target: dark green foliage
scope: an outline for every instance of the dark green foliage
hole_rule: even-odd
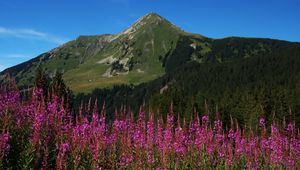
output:
[[[46,74],[45,73],[43,69],[39,65],[39,69],[38,67],[37,72],[35,78],[35,87],[43,89],[44,95],[47,100],[48,95],[48,91],[50,86],[50,81],[51,81],[48,75]]]
[[[35,79],[35,83],[34,83],[36,88],[43,89],[44,97],[45,101],[49,100],[49,97],[53,97],[54,95],[60,98],[63,98],[64,100],[65,107],[71,110],[72,109],[73,109],[74,96],[72,92],[66,85],[62,77],[62,73],[58,72],[56,72],[55,76],[52,78],[49,77],[44,71],[42,67],[38,67]],[[30,97],[28,96],[23,96],[26,97]]]
[[[296,121],[299,127],[299,114],[296,110],[300,108],[300,91],[299,87],[300,75],[300,46],[296,43],[287,45],[287,42],[276,41],[273,44],[271,40],[261,40],[266,41],[272,51],[267,53],[263,51],[261,54],[246,58],[243,58],[244,53],[242,53],[233,60],[222,63],[216,62],[212,62],[200,64],[183,57],[179,59],[177,57],[181,57],[179,51],[188,55],[190,51],[178,49],[178,54],[176,50],[168,57],[175,57],[166,61],[166,66],[167,74],[159,79],[133,87],[125,86],[117,86],[111,89],[96,90],[90,95],[78,95],[78,100],[85,98],[86,102],[90,97],[97,98],[99,103],[105,101],[110,115],[114,111],[112,108],[120,108],[124,105],[129,106],[134,112],[139,109],[136,107],[146,102],[146,106],[156,112],[158,111],[165,116],[169,106],[172,102],[174,106],[174,112],[179,114],[187,119],[191,118],[194,108],[202,115],[204,111],[203,103],[206,100],[209,106],[209,110],[214,113],[217,106],[222,118],[227,124],[230,120],[230,116],[237,119],[241,125],[254,128],[257,124],[257,117],[261,116],[265,116],[267,120],[271,120],[274,114],[276,119],[281,121],[284,117]],[[220,51],[215,53],[226,55],[225,49],[220,49]],[[162,92],[161,89],[167,86],[168,88]],[[184,39],[182,39],[183,46],[190,43],[184,43]],[[261,39],[253,39],[252,41],[256,42]],[[246,41],[246,39],[238,39],[238,41]],[[253,45],[256,43],[250,43],[249,46]],[[224,59],[229,58],[224,55]],[[177,66],[172,68],[173,64]],[[229,51],[228,55],[232,54]]]
[[[66,108],[71,109],[73,108],[74,96],[72,92],[66,85],[62,77],[62,73],[58,72],[57,72],[54,78],[53,78],[49,88],[50,92],[50,94],[55,95],[64,99],[64,103],[66,107]]]
[[[267,55],[273,52],[279,48],[285,48],[293,44],[289,43],[291,42],[268,39],[256,38],[254,38],[228,37],[230,38],[218,39],[212,40],[211,45],[212,43],[212,48],[211,52],[207,55],[206,60],[209,61],[216,61],[218,57],[223,61],[230,61],[243,58],[248,58],[254,56],[262,56]]]
[[[184,36],[180,38],[175,49],[170,55],[163,59],[163,65],[164,65],[167,72],[173,71],[187,62],[191,59],[191,55],[193,52],[193,50],[191,46],[190,48],[191,41],[188,37]]]

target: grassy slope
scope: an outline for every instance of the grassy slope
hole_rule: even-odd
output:
[[[48,74],[52,75],[57,71],[61,71],[66,72],[75,68],[86,60],[93,55],[94,52],[101,49],[101,45],[98,40],[103,38],[108,35],[101,35],[99,36],[82,36],[73,41],[71,41],[56,49],[36,58],[35,60],[26,66],[15,76],[20,86],[30,86],[33,82],[35,75],[35,71],[40,65]]]
[[[181,32],[176,28],[170,28],[173,27],[170,23],[163,21],[158,21],[155,19],[150,18],[146,25],[143,25],[134,35],[132,39],[128,39],[127,35],[125,35],[116,40],[103,49],[100,53],[92,57],[77,68],[69,71],[65,73],[64,77],[67,83],[75,93],[80,92],[90,92],[96,88],[111,87],[118,84],[131,84],[135,85],[155,79],[165,74],[165,71],[159,58],[166,55],[175,48],[178,39]],[[103,73],[110,67],[104,64],[98,64],[97,62],[107,57],[112,56],[115,58],[122,58],[126,52],[120,48],[120,44],[124,44],[126,40],[132,50],[130,51],[134,59],[138,62],[128,74],[111,77],[102,77]]]

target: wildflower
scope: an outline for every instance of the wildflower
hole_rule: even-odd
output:
[[[147,145],[148,149],[151,149],[153,147],[154,141],[154,122],[152,117],[150,117],[150,119],[147,123]]]
[[[122,155],[120,159],[120,163],[121,167],[126,168],[127,167],[132,163],[133,159],[134,159],[132,155]]]
[[[173,114],[168,114],[167,119],[167,126],[165,130],[164,131],[164,144],[163,148],[164,147],[163,149],[166,153],[169,149],[170,151],[172,147],[171,143],[172,145],[173,135],[172,131],[173,129],[174,119]]]
[[[175,133],[175,138],[173,146],[176,153],[181,154],[179,155],[184,155],[186,151],[186,134],[184,130],[182,129],[180,125],[177,128],[176,126]]]
[[[59,145],[58,149],[58,153],[56,163],[56,168],[59,169],[66,169],[67,165],[66,164],[66,157],[65,159],[66,154],[69,149],[69,144],[66,142],[67,143],[63,143]]]
[[[161,124],[162,120],[160,119],[159,118],[157,125],[155,139],[155,144],[158,148],[159,151],[163,151],[164,147],[163,131],[162,122]]]
[[[33,124],[32,126],[33,130],[32,143],[34,147],[39,141],[40,139],[40,132],[42,128],[42,126],[44,119],[44,113],[37,111],[36,112],[34,116]]]
[[[216,133],[220,133],[222,130],[222,122],[219,120],[215,120],[214,123],[214,129],[213,129]]]
[[[288,123],[286,130],[288,133],[293,134],[295,130],[295,128],[294,123],[293,125],[290,121],[290,123]]]
[[[10,146],[8,142],[9,141],[9,137],[10,137],[8,132],[0,134],[0,157],[7,154],[10,150]]]
[[[204,115],[202,118],[202,122],[205,126],[207,124],[209,120],[209,116],[208,115]]]
[[[259,120],[259,126],[261,127],[265,127],[265,118],[261,117]]]
[[[150,152],[147,152],[147,158],[148,164],[152,165],[156,162],[155,161],[152,151],[148,151]]]
[[[234,140],[235,136],[234,130],[232,128],[229,130],[228,137],[228,138]]]

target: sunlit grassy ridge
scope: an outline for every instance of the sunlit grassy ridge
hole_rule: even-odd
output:
[[[158,16],[153,16],[149,15],[137,22],[137,30],[131,32],[121,33],[118,38],[106,46],[102,51],[86,61],[76,69],[70,71],[65,74],[65,79],[72,89],[76,91],[83,91],[87,92],[99,87],[112,87],[112,85],[121,84],[134,84],[134,85],[152,80],[161,76],[165,73],[165,71],[159,58],[165,56],[174,49],[180,34],[179,30],[169,23]],[[116,59],[124,59],[128,58],[133,64],[133,68],[123,75],[108,77],[103,76],[106,70],[110,68],[112,65],[99,64],[99,61],[109,57]],[[90,86],[85,85],[90,83]],[[80,88],[83,86],[87,88]]]

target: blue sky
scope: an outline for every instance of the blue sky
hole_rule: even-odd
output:
[[[197,33],[214,38],[220,38],[228,36],[263,37],[294,41],[300,41],[300,1],[295,0],[192,0],[188,1],[180,0],[0,0],[0,70],[12,66],[30,59],[59,45],[80,35],[91,35],[109,33],[116,33],[122,31],[133,23],[140,17],[150,12],[155,12],[169,20],[186,31]]]

